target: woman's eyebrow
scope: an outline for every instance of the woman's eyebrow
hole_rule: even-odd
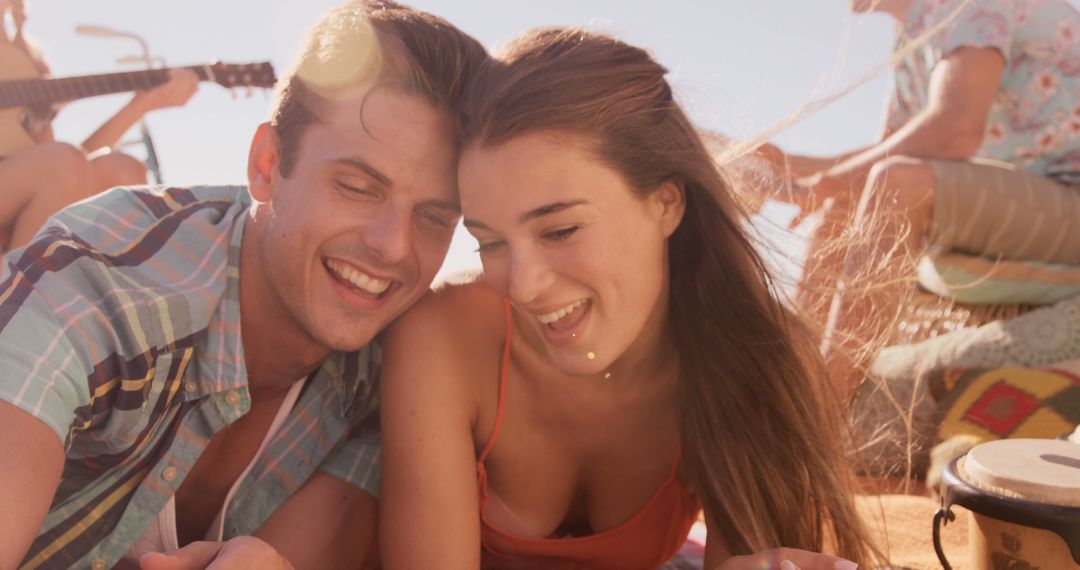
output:
[[[559,212],[576,206],[589,204],[588,200],[581,200],[563,201],[544,205],[533,209],[526,212],[518,218],[521,223],[547,215]],[[476,220],[465,218],[463,221],[463,225],[468,228],[473,228],[482,229],[490,231],[490,228],[485,224]]]
[[[578,200],[557,202],[541,206],[527,212],[520,216],[520,221],[525,222],[540,217],[565,210],[574,207],[581,205],[588,204],[588,200]]]

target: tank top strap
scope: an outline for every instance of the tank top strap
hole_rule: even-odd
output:
[[[683,448],[680,441],[680,444],[677,449],[676,458],[669,476],[669,480],[676,480],[677,477],[682,466]]]
[[[510,355],[512,332],[512,311],[509,299],[503,299],[506,327],[505,338],[500,369],[500,375],[498,401],[496,415],[493,429],[477,461],[482,464],[494,446],[500,430],[504,414],[506,393],[506,387]]]

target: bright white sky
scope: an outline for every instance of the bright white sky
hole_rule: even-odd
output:
[[[848,13],[846,0],[667,0],[663,2],[636,2],[632,0],[547,0],[538,3],[515,0],[415,0],[411,5],[445,17],[492,48],[524,29],[553,25],[587,25],[647,48],[670,70],[675,92],[698,124],[735,137],[747,137],[774,124],[806,103],[838,90],[887,59],[891,47],[892,21],[884,15],[855,16]],[[304,32],[335,0],[27,0],[29,13],[27,30],[42,46],[56,76],[77,75],[136,68],[115,63],[118,57],[140,53],[134,41],[76,35],[76,24],[93,24],[141,34],[148,42],[152,53],[171,65],[201,64],[215,60],[240,63],[270,60],[279,73],[287,69]],[[267,117],[271,97],[265,92],[245,98],[206,83],[185,108],[155,112],[148,119],[167,184],[244,183],[248,143],[256,125]],[[786,150],[808,154],[829,154],[872,142],[879,130],[888,74],[882,73],[844,99],[774,139]],[[128,98],[125,94],[71,103],[60,114],[55,125],[58,139],[79,142]],[[452,246],[446,270],[476,264],[471,239],[461,235]],[[778,205],[764,211],[769,222],[782,224],[793,212]],[[798,243],[781,237],[782,249],[798,257]]]

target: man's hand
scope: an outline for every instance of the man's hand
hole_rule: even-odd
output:
[[[734,190],[739,201],[748,213],[757,213],[769,199],[782,199],[778,196],[786,193],[791,181],[786,170],[786,158],[782,151],[774,145],[764,143],[755,150],[728,161],[725,165],[725,169],[732,180]]]
[[[192,97],[197,90],[199,81],[198,77],[192,70],[182,68],[169,71],[169,80],[165,83],[146,91],[138,92],[132,102],[144,113],[159,109],[182,106]]]
[[[775,176],[783,178],[788,176],[788,156],[776,145],[769,143],[762,143],[754,152],[754,154],[767,162],[770,166]]]
[[[798,179],[791,184],[788,191],[773,197],[778,200],[800,206],[800,211],[789,224],[789,228],[794,228],[812,214],[822,209],[829,201],[847,204],[854,204],[860,188],[854,187],[854,181],[848,176],[831,176],[824,172],[819,172],[809,176]]]
[[[743,556],[736,556],[729,558],[714,570],[760,570],[764,569],[775,570],[856,570],[858,564],[839,557],[790,548],[780,548]]]
[[[148,553],[140,558],[141,570],[240,570],[257,567],[261,570],[293,570],[292,564],[267,543],[257,538],[243,535],[225,542],[194,542],[176,551],[168,553]]]

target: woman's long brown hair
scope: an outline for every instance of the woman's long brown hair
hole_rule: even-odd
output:
[[[686,193],[686,215],[669,241],[670,279],[670,325],[676,336],[680,363],[679,414],[685,476],[704,506],[711,532],[720,535],[734,554],[746,554],[780,546],[833,552],[856,561],[865,561],[872,550],[854,508],[849,465],[841,449],[841,413],[827,387],[815,342],[802,323],[781,305],[764,264],[741,225],[743,215],[722,172],[712,160],[699,135],[672,96],[663,68],[644,51],[612,38],[578,29],[542,29],[524,34],[476,76],[466,96],[462,130],[465,145],[492,146],[529,132],[568,133],[583,136],[598,159],[620,173],[642,197],[670,179],[681,183]]]

